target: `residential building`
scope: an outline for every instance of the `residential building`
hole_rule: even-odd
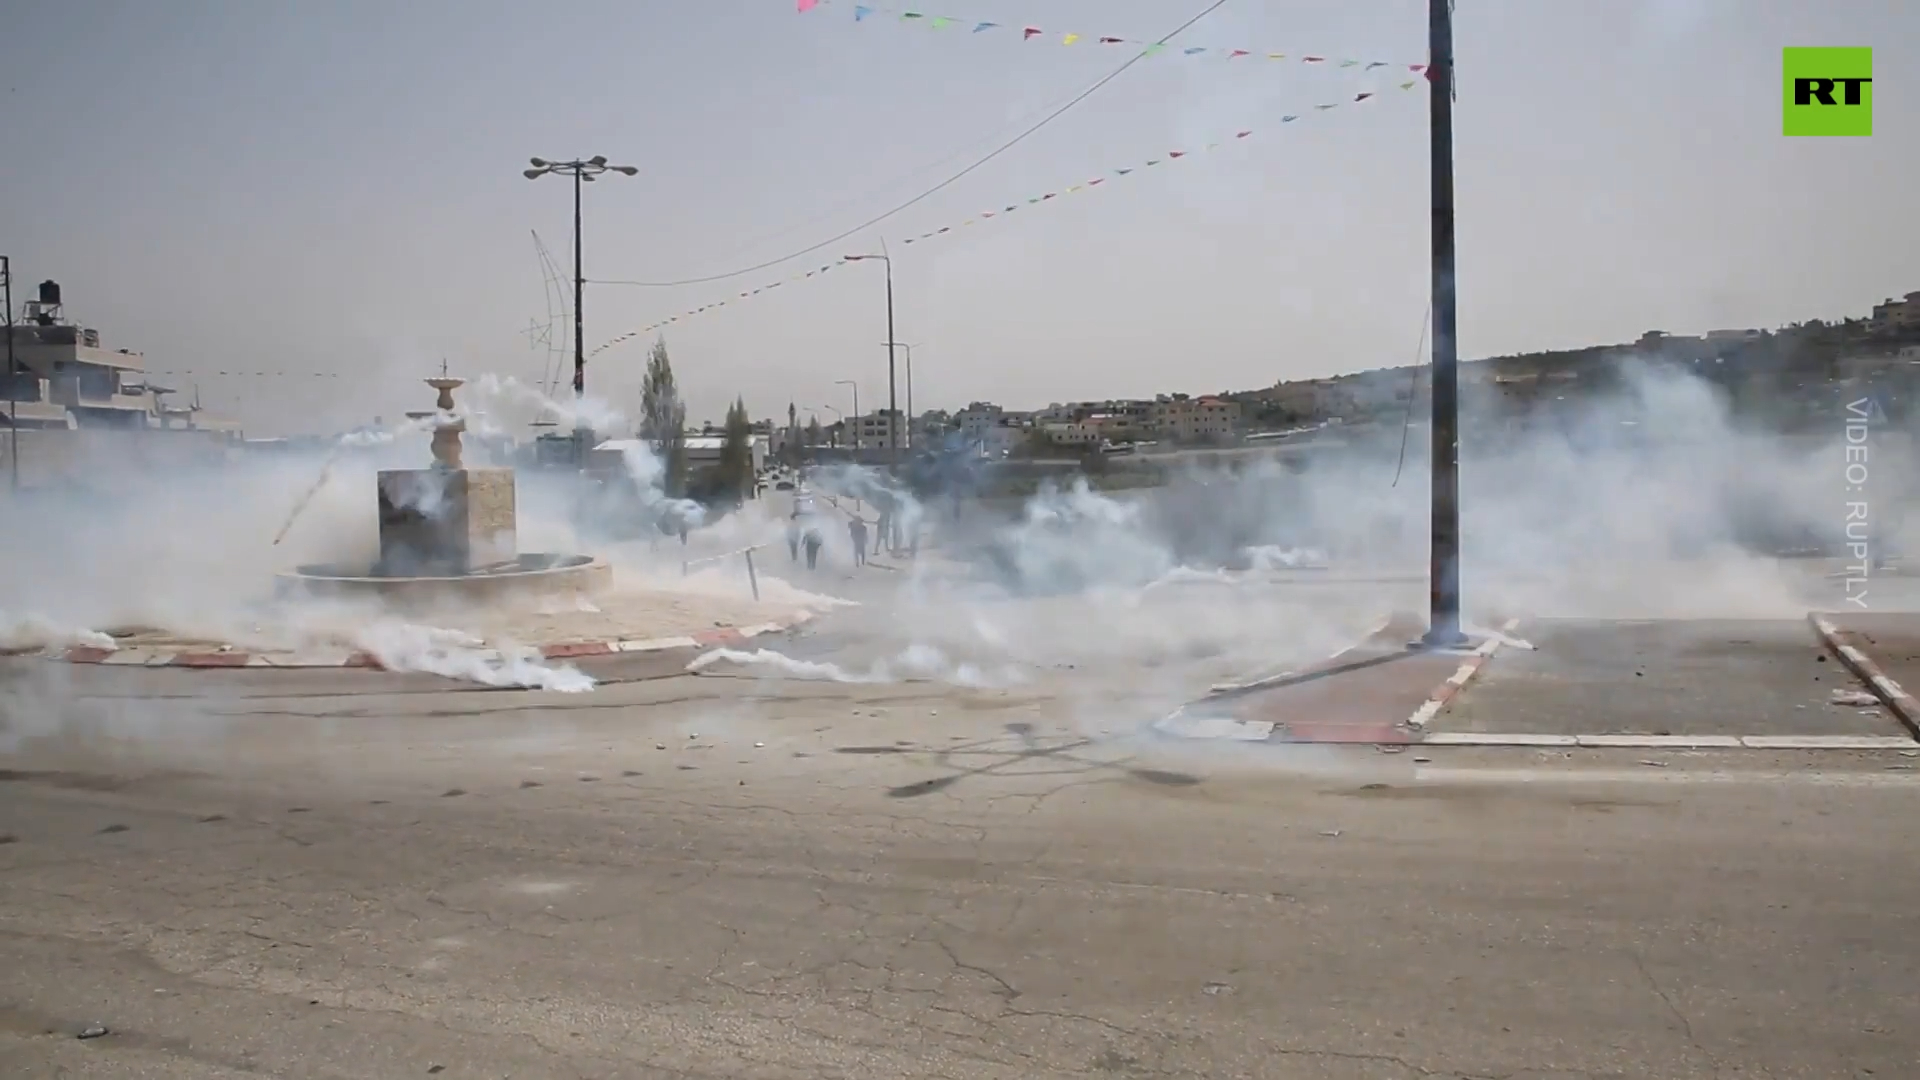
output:
[[[1151,413],[1151,429],[1161,438],[1174,442],[1221,442],[1232,438],[1239,425],[1241,407],[1238,403],[1214,397],[1192,398],[1186,395],[1169,395],[1154,401]]]
[[[99,331],[72,323],[65,318],[60,285],[51,280],[40,283],[36,299],[25,302],[23,319],[12,328],[12,343],[17,370],[0,372],[0,427],[16,419],[21,428],[94,428],[206,430],[237,434],[236,425],[201,420],[199,406],[164,406],[163,399],[174,391],[149,381],[143,354],[124,349],[110,350],[102,346]]]
[[[1903,299],[1890,299],[1873,307],[1871,321],[1876,327],[1901,328],[1920,326],[1920,291],[1907,293]]]
[[[871,413],[850,418],[847,422],[856,448],[887,448],[893,446],[893,434],[897,423],[900,429],[900,446],[905,447],[905,427],[897,410],[877,410]]]

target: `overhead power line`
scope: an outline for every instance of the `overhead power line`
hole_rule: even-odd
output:
[[[719,274],[667,281],[608,280],[589,279],[592,284],[644,287],[669,287],[716,282],[763,270],[833,245],[904,211],[952,185],[1014,147],[1078,105],[1151,53],[1147,49],[1133,57],[1027,129],[936,185],[878,215],[822,241],[773,259]],[[1226,0],[1215,0],[1210,5],[1158,40],[1155,45],[1164,45],[1226,3]]]

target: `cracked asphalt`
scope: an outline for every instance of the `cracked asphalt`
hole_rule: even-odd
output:
[[[167,672],[9,662],[0,677],[38,692],[40,737],[0,761],[0,1076],[95,1078],[348,1078],[1295,1077],[1315,1080],[1902,1077],[1920,1060],[1920,872],[1909,823],[1920,804],[1910,760],[1891,754],[1622,754],[1170,747],[1137,738],[1124,685],[1065,709],[1066,684],[971,690],[929,683],[853,685],[678,675],[663,658],[632,658],[595,671],[614,678],[586,696],[463,690],[423,677],[356,672]]]

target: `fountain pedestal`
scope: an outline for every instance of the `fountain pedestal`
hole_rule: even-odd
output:
[[[611,587],[611,568],[604,562],[584,555],[518,552],[514,475],[512,469],[467,469],[461,462],[463,422],[454,413],[452,393],[464,380],[444,378],[425,380],[439,392],[435,411],[408,413],[413,420],[435,419],[431,468],[382,471],[377,479],[380,556],[372,567],[303,566],[279,579],[284,593],[369,598],[421,608],[587,597]]]
[[[378,476],[378,513],[380,554],[375,576],[459,576],[512,565],[518,557],[514,474],[510,469],[431,469],[381,471]]]

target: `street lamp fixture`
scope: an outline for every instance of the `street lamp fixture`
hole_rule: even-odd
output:
[[[568,176],[574,179],[574,236],[573,241],[575,261],[574,318],[574,364],[573,389],[577,405],[584,394],[585,357],[583,333],[584,274],[583,270],[581,197],[582,185],[609,171],[632,177],[638,173],[637,167],[625,165],[610,165],[603,155],[584,160],[552,161],[537,157],[529,159],[531,167],[522,172],[528,180],[536,180],[546,175]],[[585,431],[584,423],[576,411],[575,428],[576,441],[584,441]],[[586,449],[583,445],[578,449],[584,464]]]
[[[893,287],[890,256],[885,253],[883,241],[883,252],[878,254],[850,254],[843,257],[848,262],[871,260],[881,261],[885,264],[886,282],[889,394],[889,441],[891,465],[897,469],[899,452],[898,409],[895,368],[895,337]]]

